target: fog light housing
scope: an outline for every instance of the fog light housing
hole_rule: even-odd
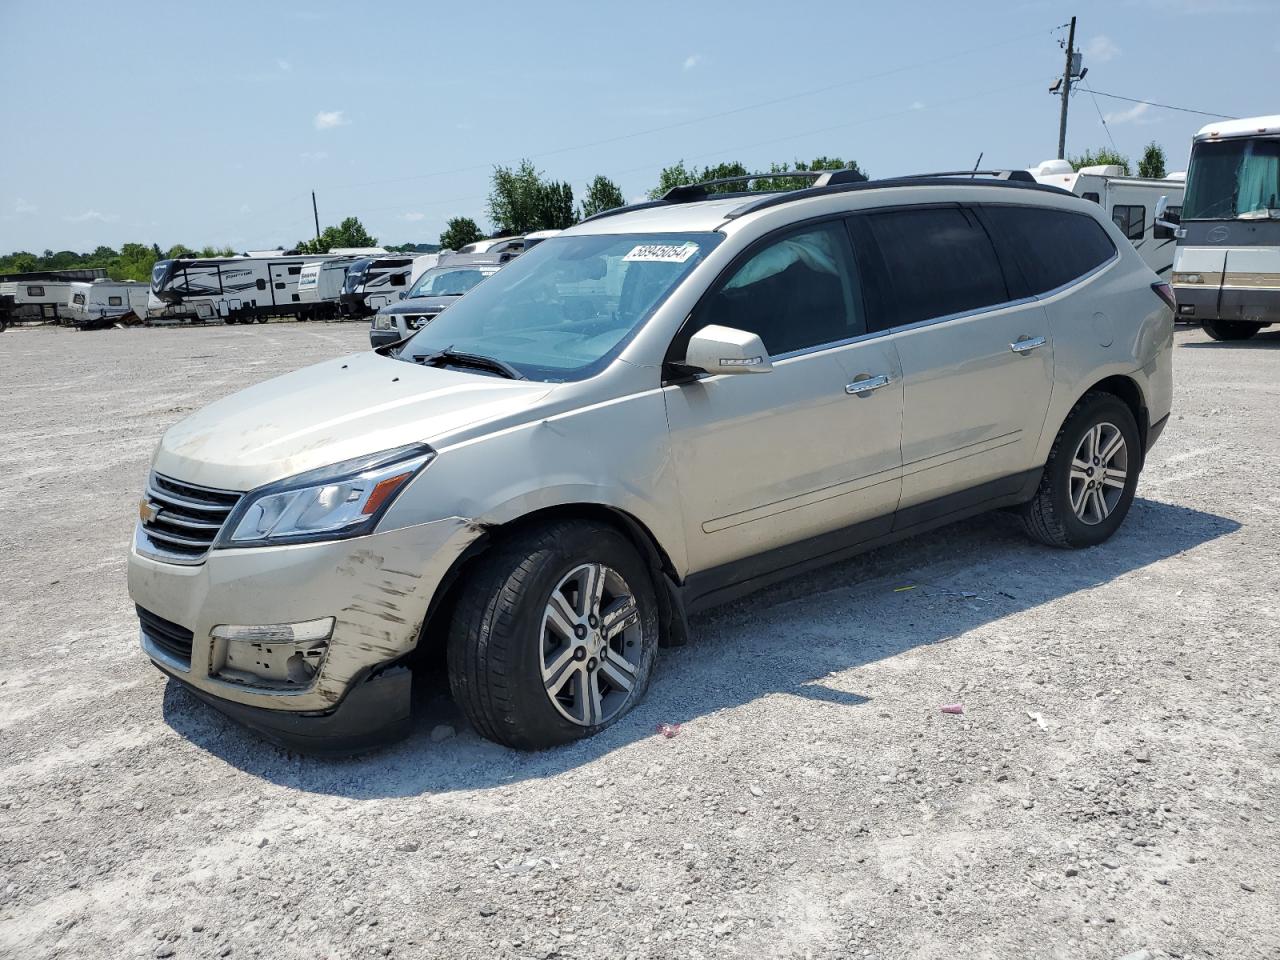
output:
[[[210,631],[212,640],[210,674],[217,680],[277,690],[301,690],[312,684],[323,666],[335,622],[333,616],[297,623],[254,625],[217,625]]]

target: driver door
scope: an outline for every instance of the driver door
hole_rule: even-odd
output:
[[[708,375],[664,387],[674,464],[682,501],[690,570],[695,574],[754,557],[759,572],[796,562],[795,553],[761,556],[822,534],[867,539],[889,530],[901,490],[902,375],[893,337],[866,333],[860,286],[845,224],[832,220],[768,237],[730,267],[697,308],[671,349],[681,360],[690,335],[711,323],[759,334],[774,364],[771,371],[761,374]],[[856,390],[857,382],[867,382],[870,389]]]

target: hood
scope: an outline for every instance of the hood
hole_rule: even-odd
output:
[[[402,314],[437,313],[459,300],[461,296],[437,296],[433,297],[418,297],[396,302],[382,308],[379,312],[387,314]]]
[[[228,490],[247,490],[306,471],[415,442],[435,443],[455,430],[483,421],[514,417],[531,409],[553,389],[553,385],[508,380],[484,374],[426,367],[367,352],[324,362],[253,386],[214,402],[167,430],[152,462],[155,471],[188,483]]]

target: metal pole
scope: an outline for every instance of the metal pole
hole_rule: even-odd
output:
[[[1076,27],[1076,17],[1072,16],[1070,23],[1069,35],[1066,53],[1066,60],[1061,95],[1061,105],[1058,150],[1057,155],[1059,159],[1065,159],[1065,152],[1068,106],[1071,86],[1074,51],[1074,39]]]
[[[313,213],[315,220],[316,239],[319,240],[321,236],[321,233],[318,216],[318,209],[316,203],[316,197],[314,189],[311,193],[313,204]]]

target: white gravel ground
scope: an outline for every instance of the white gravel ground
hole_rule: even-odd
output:
[[[510,753],[468,731],[438,684],[410,741],[366,758],[326,763],[283,754],[167,684],[140,652],[124,580],[125,554],[150,451],[168,423],[238,386],[366,345],[363,325],[274,324],[268,326],[102,331],[14,329],[0,339],[0,956],[16,958],[588,958],[808,957],[955,958],[1280,957],[1280,874],[1276,624],[1280,619],[1280,332],[1243,344],[1212,344],[1197,331],[1178,332],[1175,418],[1152,456],[1125,528],[1106,546],[1070,554],[1030,545],[1004,514],[986,517],[807,576],[695,620],[691,646],[663,652],[648,700],[601,738],[537,755]],[[660,722],[682,724],[675,738],[654,735]]]

